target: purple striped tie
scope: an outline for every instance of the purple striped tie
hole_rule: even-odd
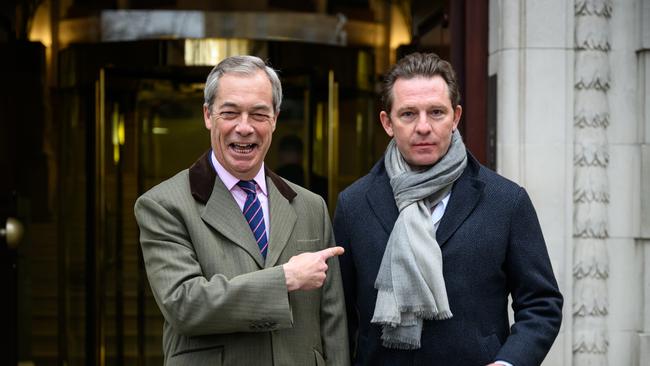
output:
[[[263,258],[266,258],[268,247],[268,243],[264,220],[264,216],[260,201],[257,197],[256,190],[256,183],[253,181],[239,181],[237,184],[247,195],[243,210],[243,213],[253,233],[255,239],[260,249]]]

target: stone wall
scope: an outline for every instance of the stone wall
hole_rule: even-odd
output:
[[[565,298],[564,321],[558,338],[544,365],[650,365],[650,272],[644,270],[650,263],[650,64],[650,0],[578,0],[572,1],[490,0],[489,75],[497,76],[497,168],[500,173],[524,186],[529,192],[538,212],[556,275]]]

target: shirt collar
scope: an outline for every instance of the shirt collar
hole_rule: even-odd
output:
[[[217,174],[224,184],[229,191],[233,189],[240,180],[231,174],[227,169],[222,166],[216,158],[213,150],[210,155],[213,166]],[[267,192],[267,188],[265,176],[265,167],[263,162],[259,170],[253,179],[256,183],[264,195],[268,195]]]
[[[440,221],[445,212],[451,193],[451,189],[440,202],[433,207],[431,209],[431,216],[435,224],[437,225]]]
[[[443,210],[447,208],[446,207],[450,198],[451,194],[451,189],[440,202],[441,206],[442,206]]]

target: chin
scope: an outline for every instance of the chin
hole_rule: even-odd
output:
[[[415,157],[417,158],[411,160],[410,164],[415,166],[424,167],[432,166],[433,165],[439,161],[439,157],[432,157],[429,156],[425,157]]]
[[[235,168],[237,172],[243,175],[247,175],[251,174],[254,170],[254,166],[250,166],[246,165],[245,166],[239,165],[235,167]]]

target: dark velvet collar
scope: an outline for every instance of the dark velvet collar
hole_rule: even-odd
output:
[[[206,204],[211,196],[217,175],[212,163],[210,154],[213,150],[208,150],[189,168],[189,175],[190,185],[192,196],[201,203]],[[267,168],[265,170],[266,175],[273,183],[281,194],[291,203],[296,196],[298,194],[279,176]]]

